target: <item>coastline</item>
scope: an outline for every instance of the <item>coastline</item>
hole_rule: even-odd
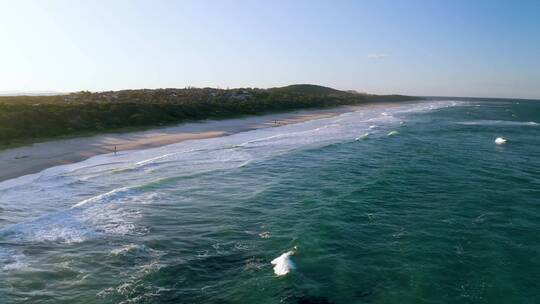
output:
[[[116,145],[118,151],[146,149],[172,144],[188,140],[202,139],[228,135],[251,130],[304,122],[317,119],[327,118],[369,107],[385,107],[399,104],[398,103],[370,103],[352,106],[342,106],[333,108],[310,110],[301,110],[290,112],[221,120],[208,120],[197,122],[179,124],[175,126],[125,133],[110,133],[86,137],[81,137],[48,141],[0,151],[0,182],[26,175],[40,172],[51,167],[79,162],[100,154],[113,153]]]

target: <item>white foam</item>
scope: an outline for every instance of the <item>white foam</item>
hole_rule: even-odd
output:
[[[295,269],[295,266],[290,257],[295,253],[295,250],[291,250],[282,254],[278,257],[272,260],[271,264],[276,266],[273,267],[274,273],[278,276],[282,276],[288,274],[291,270]]]
[[[399,132],[394,130],[390,132],[386,135],[389,136],[394,136],[399,134]]]
[[[143,160],[135,163],[136,166],[139,166],[144,165],[149,163],[154,162],[158,160],[164,159],[170,156],[175,155],[175,153],[166,153],[166,154],[150,158],[150,159]]]
[[[262,239],[267,239],[271,237],[271,236],[270,232],[266,231],[259,233],[259,237],[264,238]]]
[[[127,244],[129,245],[125,245],[119,248],[116,248],[110,251],[111,255],[117,256],[120,255],[124,255],[130,252],[139,250],[141,248],[139,245],[133,244]]]
[[[506,139],[502,137],[499,137],[495,139],[495,143],[498,145],[506,144],[507,143],[507,139]]]
[[[514,126],[536,126],[540,125],[537,122],[531,121],[526,122],[522,121],[517,121],[495,120],[474,120],[476,121],[472,121],[458,122],[458,124],[465,125],[471,125],[490,126],[495,125]]]
[[[120,188],[114,189],[106,193],[100,194],[90,198],[84,200],[72,206],[71,208],[79,208],[85,205],[92,203],[106,203],[116,199],[121,196],[125,196],[130,189],[129,187],[124,187]]]
[[[359,140],[367,138],[371,133],[367,132],[358,137],[354,139],[357,141],[359,141]]]
[[[74,243],[82,242],[90,235],[95,234],[94,230],[81,224],[70,212],[59,212],[40,217],[30,221],[20,223],[0,229],[0,235],[8,239],[12,242],[20,243],[33,242],[51,242]]]
[[[28,264],[23,260],[24,256],[20,255],[14,257],[15,260],[11,263],[6,264],[2,269],[7,271],[14,270],[20,270],[28,267]]]
[[[0,261],[1,269],[5,271],[11,271],[23,269],[28,267],[28,263],[27,258],[24,254],[20,254],[13,250],[2,250],[0,247]]]
[[[0,229],[0,236],[7,237],[13,242],[24,243],[47,242],[78,243],[104,235],[138,235],[147,233],[146,227],[137,224],[143,214],[132,204],[141,204],[154,197],[156,193],[138,193],[134,190],[129,188],[121,188],[82,201],[69,209],[43,215],[43,216]]]

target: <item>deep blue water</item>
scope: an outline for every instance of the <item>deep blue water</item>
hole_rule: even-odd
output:
[[[99,156],[81,163],[48,169],[42,173],[0,183],[0,303],[540,303],[540,101],[462,99],[425,101],[386,107],[368,108],[331,118],[246,132],[219,138],[185,142],[160,148]],[[270,261],[289,251],[291,271],[278,277]],[[496,145],[493,140],[502,136],[509,140],[505,145]]]

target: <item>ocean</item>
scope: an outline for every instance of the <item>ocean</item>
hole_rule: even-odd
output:
[[[330,118],[239,133],[224,137],[189,141],[158,148],[101,155],[79,163],[50,168],[45,171],[0,183],[0,303],[425,303],[540,303],[540,101],[493,99],[432,99],[381,107],[369,107]],[[508,141],[500,146],[493,141],[502,136]]]

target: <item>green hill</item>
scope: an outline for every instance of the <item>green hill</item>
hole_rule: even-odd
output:
[[[338,90],[328,87],[318,85],[306,84],[296,84],[287,86],[269,89],[270,91],[286,93],[293,94],[298,94],[319,95],[349,95],[350,93],[343,91]]]

